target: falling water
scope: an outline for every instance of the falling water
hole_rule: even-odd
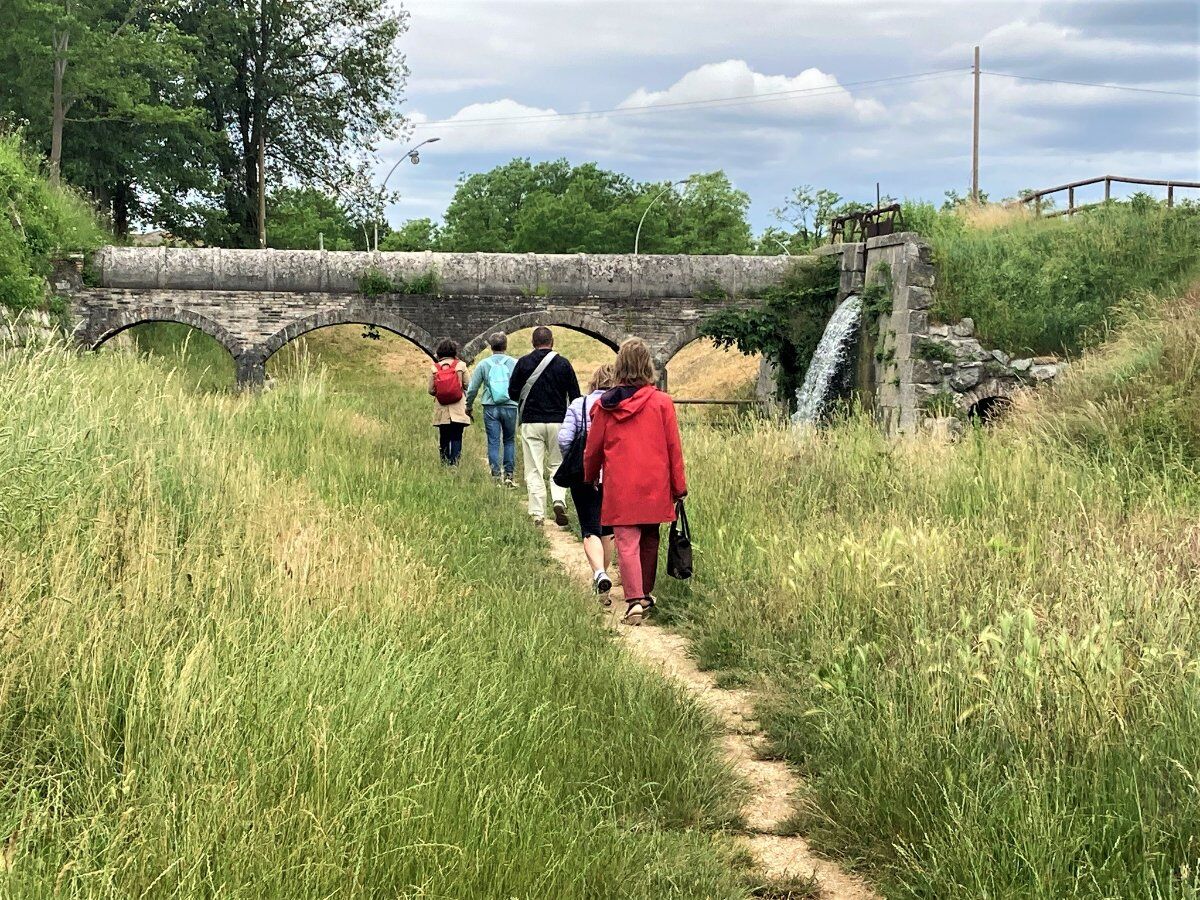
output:
[[[826,403],[833,379],[845,361],[846,352],[852,341],[861,314],[861,304],[859,296],[853,294],[839,305],[830,319],[810,362],[804,381],[796,395],[796,411],[792,418],[793,423],[798,425],[815,424]]]

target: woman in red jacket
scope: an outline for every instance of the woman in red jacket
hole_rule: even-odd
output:
[[[604,492],[601,514],[602,524],[613,526],[627,606],[624,623],[638,625],[655,602],[651,594],[656,580],[661,524],[675,520],[675,502],[687,493],[680,438],[674,406],[669,396],[655,387],[655,374],[648,346],[640,338],[631,338],[622,343],[613,369],[618,386],[606,392],[595,407],[585,449],[584,480],[595,483],[603,468]]]

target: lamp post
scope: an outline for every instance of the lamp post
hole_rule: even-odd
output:
[[[387,182],[401,162],[408,158],[415,165],[419,163],[419,155],[418,151],[420,147],[439,141],[440,137],[431,137],[413,146],[395,162],[383,180],[379,192],[380,216],[382,216],[383,201]],[[374,249],[377,253],[379,248],[378,223],[378,216],[374,224]]]
[[[785,244],[777,238],[771,237],[781,248],[787,256],[791,256],[790,252]]]
[[[635,237],[634,255],[638,255],[641,229],[648,213],[655,203],[663,196],[677,186],[686,184],[690,182],[691,178],[671,182],[660,191],[651,201],[647,206],[639,222]]]

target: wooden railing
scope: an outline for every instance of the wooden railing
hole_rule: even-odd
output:
[[[1019,202],[1025,204],[1034,204],[1037,214],[1042,215],[1043,198],[1067,190],[1067,208],[1046,212],[1047,216],[1073,215],[1077,211],[1100,205],[1099,202],[1080,205],[1075,204],[1075,192],[1077,188],[1104,183],[1104,203],[1111,199],[1112,184],[1126,184],[1167,187],[1166,203],[1168,207],[1174,206],[1175,188],[1200,189],[1200,182],[1129,178],[1107,175],[1095,178],[1065,184],[1029,193],[1022,197]]]

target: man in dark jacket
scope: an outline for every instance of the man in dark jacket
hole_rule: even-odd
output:
[[[576,375],[570,363],[553,350],[553,334],[549,328],[541,326],[534,329],[532,337],[533,351],[517,361],[510,380],[509,395],[519,401],[519,430],[523,449],[529,513],[539,527],[545,519],[546,479],[549,483],[556,525],[566,527],[569,523],[566,511],[566,490],[553,483],[552,477],[562,460],[557,441],[557,433],[564,419],[569,403],[581,394]]]

